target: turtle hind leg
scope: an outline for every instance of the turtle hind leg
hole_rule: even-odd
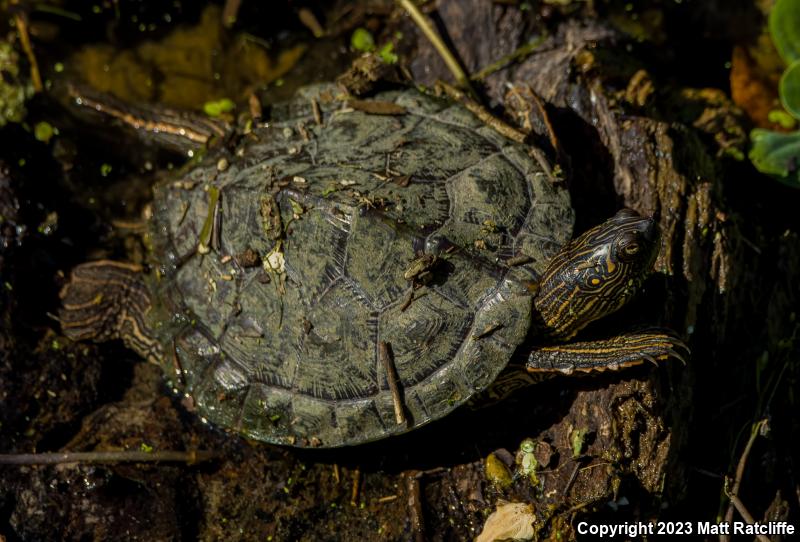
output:
[[[157,351],[157,345],[151,330],[146,323],[145,316],[151,307],[151,298],[143,279],[141,266],[107,260],[100,260],[79,265],[72,270],[69,282],[61,289],[60,296],[62,304],[58,314],[63,333],[72,340],[91,340],[97,342],[120,339],[129,347],[145,358],[151,359]]]
[[[648,362],[655,363],[674,358],[686,363],[682,353],[688,353],[688,347],[669,330],[661,329],[647,329],[626,333],[606,339],[546,346],[534,348],[529,355],[526,365],[527,370],[531,372],[558,372],[569,374],[575,371],[588,372],[592,371],[615,370]]]

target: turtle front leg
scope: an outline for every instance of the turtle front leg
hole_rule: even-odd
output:
[[[646,361],[654,363],[672,358],[677,359],[686,364],[682,352],[688,353],[688,347],[669,330],[661,329],[647,329],[629,332],[606,339],[535,347],[529,354],[525,368],[530,372],[557,372],[568,374],[578,371],[588,372],[593,371],[614,370],[638,365]]]
[[[152,307],[150,295],[143,279],[142,268],[136,265],[106,260],[100,260],[79,265],[72,270],[70,280],[59,293],[63,305],[58,312],[63,333],[72,340],[89,340],[100,342],[122,338],[125,345],[150,361],[157,361],[160,356],[159,347],[151,328],[147,324],[146,315]]]
[[[216,142],[225,140],[231,135],[233,128],[229,123],[190,111],[180,111],[153,104],[137,104],[127,103],[108,94],[96,91],[85,85],[68,84],[56,87],[53,93],[57,98],[78,121],[91,126],[98,124],[106,125],[110,122],[137,141],[186,156],[192,156],[195,152]]]

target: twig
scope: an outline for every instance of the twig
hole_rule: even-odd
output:
[[[424,542],[425,538],[421,497],[421,490],[419,480],[422,474],[418,471],[410,471],[405,473],[406,481],[406,489],[407,493],[411,527],[416,542]]]
[[[323,119],[321,110],[319,104],[315,98],[311,98],[311,103],[313,116],[316,124],[320,127],[323,123]]]
[[[576,460],[574,469],[567,483],[564,488],[563,493],[563,497],[567,497],[572,486],[576,480],[581,467],[580,463]]]
[[[484,107],[470,98],[464,95],[464,93],[442,81],[438,81],[435,85],[439,88],[452,99],[459,102],[486,124],[502,135],[519,143],[525,142],[527,135],[503,121],[493,115]]]
[[[151,452],[139,451],[74,452],[39,453],[25,454],[0,454],[0,464],[11,465],[46,465],[72,463],[87,464],[94,464],[128,462],[175,462],[193,464],[209,460],[217,456],[217,452],[198,450],[194,451],[155,451]]]
[[[418,477],[424,476],[429,477],[435,475],[446,473],[448,469],[440,466],[441,467],[436,467],[422,471],[416,476]]]
[[[480,81],[492,74],[500,70],[513,63],[523,59],[532,54],[545,40],[548,36],[543,35],[532,41],[521,46],[511,53],[490,64],[477,72],[470,78],[474,81]]]
[[[147,227],[147,222],[140,220],[131,221],[119,219],[112,219],[111,223],[114,228],[119,229],[127,230],[137,232],[141,232],[145,231]]]
[[[303,7],[298,12],[298,17],[301,23],[310,30],[315,38],[320,38],[325,36],[325,31],[314,14],[310,9]]]
[[[387,380],[392,397],[396,421],[397,425],[405,425],[407,421],[404,410],[403,403],[395,367],[394,368],[393,358],[390,345],[382,340],[379,344],[379,357],[386,373]]]
[[[444,43],[439,35],[419,9],[409,0],[397,0],[400,5],[405,9],[442,58],[448,68],[454,77],[458,85],[469,90],[471,95],[475,95],[470,85],[468,76],[464,71],[459,63]]]
[[[23,14],[17,13],[14,17],[15,24],[19,34],[21,44],[30,64],[30,74],[32,83],[36,92],[42,92],[43,86],[37,62],[32,47],[26,19]]]
[[[725,519],[726,523],[731,524],[733,520],[734,509],[736,506],[734,499],[738,500],[738,494],[746,466],[747,460],[753,445],[756,439],[760,434],[762,427],[767,423],[767,419],[762,419],[754,425],[749,439],[740,457],[736,471],[733,485],[730,491],[725,490],[727,495],[731,501],[726,512]],[[720,542],[726,542],[730,540],[730,535],[720,535]]]
[[[353,473],[353,480],[351,492],[351,498],[350,502],[351,506],[356,506],[358,502],[358,498],[360,485],[360,468],[357,466]]]
[[[223,8],[222,19],[222,24],[227,28],[231,28],[235,23],[238,17],[238,13],[241,5],[241,0],[226,0],[225,4]]]
[[[518,85],[513,87],[507,96],[516,96],[519,101],[530,104],[536,109],[536,114],[546,132],[547,137],[553,150],[558,158],[562,161],[564,152],[544,104],[543,100],[533,91],[529,85]],[[531,125],[530,129],[533,129]]]
[[[72,20],[78,22],[82,22],[82,18],[80,14],[60,8],[61,7],[43,4],[37,4],[33,6],[34,12],[50,14]]]
[[[410,306],[413,300],[414,296],[414,286],[410,286],[408,291],[404,300],[400,307],[400,311],[403,312]]]
[[[263,110],[261,102],[257,95],[255,93],[251,93],[248,98],[248,106],[251,117],[253,122],[257,122],[261,120],[263,114]]]
[[[716,479],[720,479],[724,478],[723,476],[717,473],[704,469],[697,467],[693,467],[692,469],[693,471],[705,476]]]
[[[736,495],[730,494],[727,496],[730,498],[732,506],[734,506],[739,513],[746,522],[751,525],[756,523],[755,519],[749,512],[742,501]],[[765,535],[757,534],[756,537],[760,542],[771,542],[770,538]]]
[[[564,513],[559,515],[563,517],[567,516],[583,509],[593,504],[590,499],[589,501],[584,502],[573,506],[564,511]],[[551,521],[555,516],[551,516],[547,521]]]

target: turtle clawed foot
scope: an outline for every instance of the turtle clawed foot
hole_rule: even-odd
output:
[[[629,332],[606,339],[547,346],[536,348],[530,353],[526,366],[528,371],[536,372],[540,371],[570,373],[577,371],[588,372],[593,371],[616,370],[641,364],[648,361],[655,365],[670,358],[674,358],[687,365],[684,355],[689,353],[688,347],[669,330],[657,328]]]
[[[665,333],[671,345],[668,353],[664,359],[673,358],[681,362],[685,366],[689,365],[687,361],[683,356],[683,354],[689,355],[691,352],[688,346],[679,338],[673,335],[667,330],[666,331],[660,329],[655,331],[658,332]]]

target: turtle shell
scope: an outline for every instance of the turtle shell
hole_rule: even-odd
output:
[[[156,186],[152,226],[157,271],[151,285],[158,303],[150,314],[165,349],[165,370],[176,389],[192,397],[199,413],[207,420],[259,440],[281,444],[330,447],[356,444],[397,434],[442,417],[491,384],[526,337],[531,317],[531,286],[551,257],[572,235],[573,215],[567,190],[552,181],[525,146],[506,139],[462,107],[410,90],[385,92],[355,105],[337,96],[336,86],[326,85],[301,89],[292,101],[272,107],[271,122],[245,136],[236,152],[223,160],[215,154],[186,169],[180,179]],[[424,285],[409,279],[408,271],[422,258],[434,264]],[[505,261],[524,255],[527,265],[511,267]],[[398,388],[393,394],[386,371],[395,371]],[[379,354],[381,341],[389,344],[390,360]],[[405,416],[398,418],[394,406],[401,406]]]

